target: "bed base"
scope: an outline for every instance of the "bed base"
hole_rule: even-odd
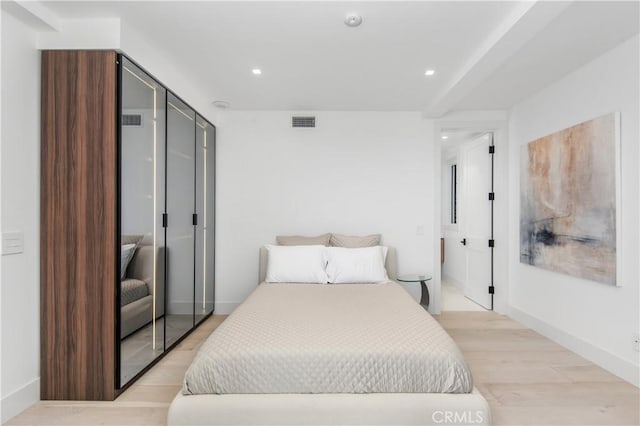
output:
[[[491,425],[489,405],[483,396],[474,388],[471,394],[437,394],[433,393],[375,394],[233,394],[183,395],[179,393],[170,405],[168,416],[168,426],[231,425],[443,425]]]

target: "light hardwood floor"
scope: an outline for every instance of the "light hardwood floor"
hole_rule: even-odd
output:
[[[640,425],[640,390],[572,352],[507,317],[490,312],[445,312],[435,317],[458,344],[471,368],[476,386],[490,403],[494,425]]]
[[[476,386],[490,403],[495,425],[640,425],[640,390],[507,317],[490,312],[446,312],[436,317],[456,341],[463,352],[472,370]],[[183,376],[202,340],[224,320],[225,316],[213,316],[114,402],[40,402],[10,421],[10,425],[164,425],[168,406],[180,387]]]

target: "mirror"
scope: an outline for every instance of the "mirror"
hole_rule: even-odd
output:
[[[196,151],[195,146],[196,119],[195,112],[170,92],[168,92],[167,105],[167,210],[168,215],[167,238],[167,249],[168,281],[166,327],[166,344],[168,348],[191,329],[194,325],[194,242],[195,232],[194,219],[195,207],[194,173]]]
[[[124,385],[164,351],[164,305],[165,283],[164,277],[165,263],[165,234],[162,223],[165,201],[164,165],[165,161],[165,104],[166,90],[158,83],[125,57],[121,57],[121,103],[122,107],[120,161],[121,172],[120,191],[121,213],[121,247],[120,314],[119,318],[120,336],[120,386]]]
[[[214,127],[202,117],[197,114],[196,119],[196,210],[198,217],[196,229],[195,278],[195,304],[194,311],[196,324],[203,320],[207,315],[213,312],[214,294],[214,220],[214,205],[215,183],[214,179],[215,131]]]

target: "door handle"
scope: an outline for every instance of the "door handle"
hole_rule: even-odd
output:
[[[466,238],[464,238],[459,242],[463,245],[466,246],[467,242]]]

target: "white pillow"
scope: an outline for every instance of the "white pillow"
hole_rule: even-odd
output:
[[[375,283],[388,281],[388,278],[385,266],[385,261],[388,248],[381,246],[372,246],[374,247],[354,248],[332,247],[324,248],[327,252],[327,274],[330,283]]]
[[[294,246],[287,246],[265,245],[268,252],[266,274],[265,281],[273,283],[281,282],[292,283],[328,283],[327,275],[325,270],[326,264],[326,256],[325,247],[320,245]]]

